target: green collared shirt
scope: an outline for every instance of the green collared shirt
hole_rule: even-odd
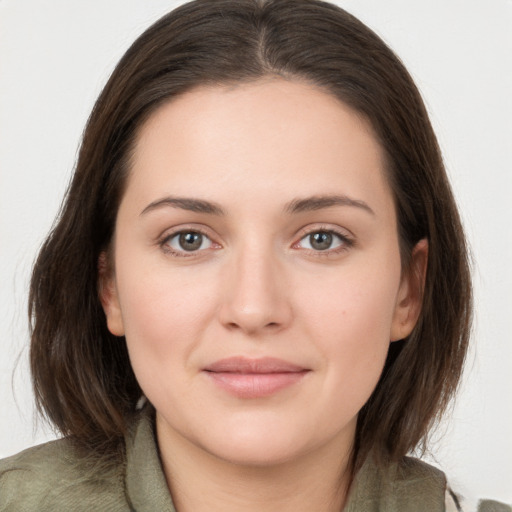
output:
[[[163,472],[154,435],[153,421],[148,414],[142,414],[126,441],[126,461],[111,468],[101,468],[79,458],[72,444],[66,439],[51,442],[29,449],[17,455],[0,461],[0,512],[92,511],[97,512],[176,512]],[[368,460],[356,477],[345,512],[398,512],[402,511],[429,512],[444,511],[446,483],[443,472],[415,459],[408,458],[400,465],[395,465],[384,472],[380,471]]]

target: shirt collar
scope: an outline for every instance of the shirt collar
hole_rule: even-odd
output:
[[[126,474],[125,481],[127,497],[133,509],[137,512],[152,512],[156,511],[169,512],[176,512],[172,500],[163,471],[158,452],[154,431],[153,412],[146,407],[132,432],[126,438]]]
[[[384,470],[379,469],[369,456],[357,474],[343,512],[358,512],[362,510],[366,512],[390,512],[407,509],[406,504],[415,499],[419,489],[423,489],[426,502],[421,504],[421,510],[443,510],[444,494],[446,483],[443,473],[414,459],[405,458],[401,465],[393,464]],[[137,512],[176,512],[167,484],[159,456],[154,431],[154,409],[146,405],[126,440],[126,470],[125,483],[128,500],[133,510]]]

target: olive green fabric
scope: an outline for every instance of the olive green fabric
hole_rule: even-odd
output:
[[[492,500],[483,500],[479,502],[478,512],[512,512],[512,507],[502,503]]]
[[[153,424],[150,415],[143,413],[126,440],[126,462],[112,467],[101,467],[79,457],[73,445],[67,440],[55,441],[32,448],[12,457],[0,461],[0,512],[91,511],[104,512],[175,512],[161,466],[155,441]],[[368,460],[356,477],[345,512],[411,512],[443,512],[446,483],[442,472],[420,461],[408,458],[400,465],[393,466],[385,472],[380,471]],[[494,511],[491,507],[484,511]]]
[[[393,512],[400,511],[431,512],[444,511],[445,505],[446,480],[444,474],[437,469],[425,463],[413,458],[406,458],[401,465],[395,464],[383,471],[378,469],[368,460],[357,476],[345,508],[345,512]]]
[[[144,512],[175,512],[162,470],[153,433],[153,424],[148,414],[143,414],[126,440],[126,462],[112,467],[106,467],[79,457],[77,451],[68,440],[55,441],[32,448],[12,457],[0,461],[0,512],[48,512],[52,511],[89,512],[125,512],[129,511]]]
[[[0,512],[93,511],[105,511],[118,512],[131,510],[126,501],[123,474],[124,469],[121,465],[109,471],[104,470],[95,472],[76,457],[75,451],[68,441],[63,440],[52,442],[32,448],[10,458],[0,461]]]

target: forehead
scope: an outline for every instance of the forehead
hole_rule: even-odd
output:
[[[368,122],[349,107],[324,90],[305,83],[272,78],[233,86],[202,87],[194,89],[161,106],[140,129],[136,142],[127,192],[135,190],[148,202],[160,194],[190,195],[192,187],[195,195],[218,200],[223,190],[227,200],[252,194],[274,192],[286,197],[333,193],[352,195],[374,195],[377,191],[385,201],[391,197],[385,177],[383,152]]]

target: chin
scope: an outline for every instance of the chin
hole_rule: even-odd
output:
[[[233,465],[258,468],[266,468],[281,465],[295,460],[303,454],[301,450],[295,445],[292,450],[290,446],[275,446],[275,443],[269,443],[264,440],[256,444],[240,443],[234,443],[229,446],[216,447],[209,451],[215,457]]]
[[[254,424],[251,428],[239,429],[235,431],[228,429],[221,429],[217,432],[210,432],[207,439],[202,439],[200,443],[203,449],[212,455],[229,463],[242,466],[263,467],[275,466],[299,459],[313,449],[314,442],[309,435],[296,436],[297,432],[289,428],[283,428],[266,424],[256,429]]]

